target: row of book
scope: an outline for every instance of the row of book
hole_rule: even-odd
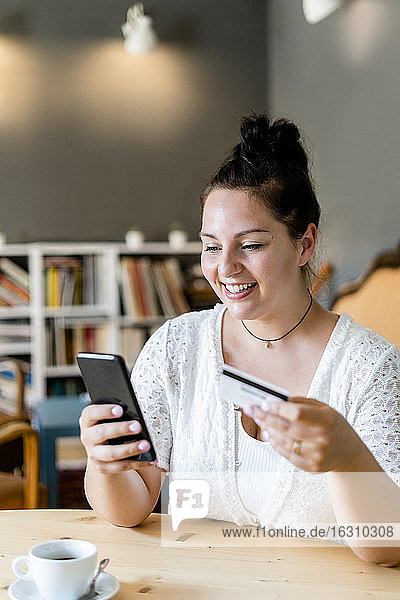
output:
[[[126,256],[121,258],[119,279],[123,307],[125,314],[131,317],[152,317],[163,315],[168,317],[190,310],[189,306],[196,304],[197,296],[204,295],[205,303],[210,300],[211,289],[202,274],[190,274],[190,283],[186,284],[183,279],[180,264],[177,258],[172,257],[162,260],[152,260],[148,257],[135,258]],[[77,305],[93,305],[100,302],[105,278],[105,268],[103,256],[91,255],[82,256],[48,256],[44,258],[44,297],[46,306],[55,307]],[[16,262],[6,257],[0,257],[0,306],[26,306],[30,303],[29,273]],[[203,286],[202,290],[196,289],[197,282]],[[192,293],[194,302],[190,302]]]
[[[142,348],[146,341],[148,334],[145,328],[129,327],[122,327],[120,330],[120,353],[125,359],[129,368],[132,368]]]
[[[100,280],[103,272],[102,265],[102,256],[86,255],[78,257],[63,256],[47,257],[44,258],[44,280],[45,306],[55,307],[75,305],[91,305],[98,302],[101,286]]]
[[[31,329],[30,324],[28,319],[14,319],[12,320],[5,320],[0,322],[0,344],[12,342],[22,343],[29,342],[31,334]]]
[[[76,365],[75,358],[77,353],[81,351],[96,352],[107,352],[108,348],[108,341],[107,324],[102,324],[92,325],[75,323],[68,326],[61,324],[55,319],[48,322],[46,326],[47,362],[48,366],[53,366]]]
[[[28,305],[30,300],[29,285],[29,276],[26,270],[14,261],[6,257],[0,257],[0,306],[12,307],[19,306],[24,306]]]
[[[109,346],[107,332],[107,326],[101,324],[89,326],[84,324],[74,324],[67,327],[59,325],[56,320],[48,322],[46,329],[46,335],[48,362],[48,366],[62,366],[75,364],[75,357],[77,353],[82,351],[95,352],[109,352]],[[148,333],[146,328],[131,327],[123,326],[120,330],[120,352],[125,358],[129,366],[132,367],[136,360],[148,336],[153,330]]]
[[[85,387],[81,378],[79,377],[53,377],[49,379],[48,378],[46,392],[47,390],[47,396],[74,396],[86,393]]]
[[[120,286],[123,311],[126,316],[133,318],[147,317],[152,318],[163,315],[168,318],[189,311],[190,307],[184,292],[184,282],[179,262],[176,258],[172,257],[165,259],[151,259],[147,257],[137,257],[123,256],[120,263]]]

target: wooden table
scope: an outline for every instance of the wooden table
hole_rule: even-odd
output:
[[[367,600],[398,600],[400,596],[400,570],[381,567],[361,561],[346,547],[327,542],[310,545],[310,541],[297,540],[292,544],[287,540],[284,546],[273,545],[245,547],[231,543],[225,547],[217,545],[223,523],[204,520],[183,521],[176,533],[169,528],[169,517],[154,514],[140,527],[129,529],[116,527],[97,517],[93,511],[75,510],[37,510],[33,511],[0,511],[0,600],[8,599],[7,588],[14,579],[10,563],[17,554],[23,554],[34,544],[51,538],[70,537],[90,540],[98,546],[100,557],[110,557],[108,571],[117,577],[122,584],[115,600],[147,599],[152,600],[178,600],[263,598],[263,600]],[[160,544],[161,518],[168,524],[167,545]]]

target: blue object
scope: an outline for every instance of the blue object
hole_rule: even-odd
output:
[[[79,396],[61,396],[50,397],[45,400],[40,402],[34,407],[32,417],[32,426],[38,431],[40,438],[40,481],[47,487],[48,491],[49,508],[58,508],[58,481],[56,461],[56,440],[60,437],[70,437],[79,436],[80,432],[79,425],[79,418],[83,408],[90,402],[86,393]]]

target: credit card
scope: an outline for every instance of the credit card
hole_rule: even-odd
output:
[[[283,389],[228,365],[224,364],[219,385],[220,395],[222,399],[244,408],[254,404],[260,406],[266,400],[283,401],[288,401],[289,392]]]

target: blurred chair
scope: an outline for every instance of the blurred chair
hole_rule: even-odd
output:
[[[26,374],[29,373],[30,365],[22,360],[5,356],[0,356],[0,375],[11,373],[13,377],[8,383],[10,388],[12,388],[12,397],[8,399],[7,403],[8,407],[7,412],[3,412],[0,403],[0,422],[4,422],[15,418],[24,420],[28,420],[25,404],[25,384]]]
[[[30,509],[47,506],[47,496],[46,489],[39,484],[39,441],[37,432],[33,429],[29,423],[23,420],[14,419],[14,420],[0,424],[0,450],[6,444],[15,440],[22,440],[23,452],[23,458],[21,468],[12,473],[8,472],[0,472],[0,509],[16,509],[23,508]]]
[[[333,300],[332,310],[338,313],[345,312],[352,316],[354,320],[366,326],[380,334],[400,348],[400,242],[395,250],[380,253],[370,264],[364,273],[352,282],[346,282],[340,286]]]
[[[331,285],[332,281],[333,271],[333,265],[328,261],[322,262],[314,276],[312,283],[310,287],[310,292],[315,299],[323,292],[325,292],[327,287]]]
[[[0,374],[10,373],[14,376],[8,381],[10,385],[8,390],[9,396],[0,407],[0,509],[35,508],[47,506],[47,489],[39,484],[39,440],[37,432],[31,427],[27,410],[25,404],[25,378],[29,368],[28,364],[18,359],[7,357],[0,357]]]
[[[30,365],[21,360],[5,356],[0,356],[0,425],[17,420],[29,422],[29,417],[25,405],[25,380],[26,374],[29,370]],[[4,445],[0,450],[0,471],[13,471],[15,467],[22,465],[23,455],[22,438],[17,438]]]

